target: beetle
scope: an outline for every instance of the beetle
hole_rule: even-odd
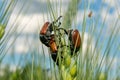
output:
[[[42,26],[42,30],[41,28],[39,35],[39,38],[42,43],[48,47],[50,47],[51,55],[52,59],[56,62],[57,54],[57,50],[58,52],[57,47],[57,46],[55,42],[55,36],[53,33],[52,35],[53,27],[57,25],[54,24],[58,22],[58,20],[63,16],[60,16],[60,18],[59,16],[57,20],[52,22],[53,23],[48,22],[44,22],[46,23]],[[58,28],[61,24],[61,23],[60,21],[59,24],[57,26]],[[58,65],[58,60],[57,63]]]
[[[58,20],[63,16],[60,16],[60,18],[59,16],[57,20],[52,22],[53,23],[48,22],[44,22],[46,23],[42,26],[42,30],[41,28],[39,35],[39,38],[42,43],[48,47],[50,47],[53,52],[56,52],[57,51],[55,42],[54,38],[54,34],[52,34],[53,28],[53,26],[56,26],[54,25],[57,21],[58,23]],[[61,23],[59,22],[58,28],[59,27]]]
[[[75,48],[75,53],[80,49],[82,42],[81,44],[81,39],[79,31],[76,29],[75,30],[71,29],[66,32],[68,32],[68,36],[70,43],[71,54],[72,56]]]
[[[92,17],[92,11],[90,11],[90,13],[88,15],[89,18]]]
[[[58,48],[56,43],[55,40],[55,34],[52,34],[53,30],[54,32],[53,28],[56,27],[57,27],[56,30],[62,30],[60,29],[64,30],[65,34],[67,34],[68,38],[70,42],[71,55],[73,55],[74,48],[76,53],[79,49],[81,45],[81,40],[79,32],[77,29],[73,30],[74,29],[67,30],[63,28],[59,28],[59,27],[61,24],[61,23],[60,21],[58,25],[55,24],[59,21],[58,20],[63,16],[60,16],[60,18],[59,16],[57,20],[52,22],[53,23],[47,22],[45,22],[44,26],[43,24],[41,31],[40,29],[39,38],[40,40],[45,46],[50,47],[51,55],[52,59],[56,62]],[[58,64],[58,61],[57,62]]]

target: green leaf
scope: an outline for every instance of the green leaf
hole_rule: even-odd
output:
[[[3,25],[0,25],[0,40],[1,40],[5,33],[5,29]]]

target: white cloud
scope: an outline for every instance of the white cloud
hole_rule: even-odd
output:
[[[111,7],[115,6],[115,2],[118,0],[104,0],[104,4],[105,3],[108,5],[113,6]]]
[[[104,8],[101,13],[101,20],[102,18],[101,22],[102,20],[102,24],[105,18],[105,24],[107,29],[106,30],[106,36],[110,34],[114,27],[116,27],[116,29],[120,29],[119,28],[120,21],[118,19],[118,22],[116,26],[114,26],[119,16],[116,10],[112,13],[107,12],[107,8]],[[120,35],[120,32],[119,33]]]
[[[120,14],[120,7],[119,3],[120,5],[120,0],[104,0],[104,3],[108,5],[110,8],[114,8],[116,13],[117,10],[118,14]]]
[[[94,37],[91,35],[87,33],[84,33],[84,38],[82,42],[82,46],[83,44],[82,49],[82,54],[85,55],[88,48],[89,50],[90,48],[92,49],[88,52],[91,54],[92,54],[95,47],[94,45],[95,45]],[[81,33],[80,33],[81,35],[83,34]],[[90,40],[91,38],[91,42]],[[88,41],[89,41],[89,42],[88,43]]]
[[[119,0],[104,0],[103,2],[111,7],[118,8],[120,7],[120,4],[119,6],[120,2]],[[120,9],[119,8],[119,10],[120,10]]]
[[[15,49],[15,51],[13,52],[20,53],[27,53],[29,50],[29,46],[24,43],[24,45],[21,41],[20,43],[22,44],[16,44]]]
[[[84,16],[84,10],[79,10],[77,13],[76,17],[77,19],[77,24],[82,24]]]

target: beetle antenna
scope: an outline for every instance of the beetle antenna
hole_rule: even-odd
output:
[[[51,24],[52,25],[53,25],[57,22],[58,22],[59,19],[60,21],[60,18],[63,16],[59,16],[57,19],[57,20],[53,21]],[[61,24],[61,22],[59,22],[58,26],[58,28]],[[52,26],[52,28],[53,28],[53,27]]]
[[[59,16],[57,20],[54,22],[58,22],[58,20],[63,16]]]
[[[60,16],[56,19],[58,20],[53,21],[51,24],[53,24],[57,22],[59,22],[57,21],[61,19],[60,18],[63,16]],[[61,25],[60,21],[59,23],[59,27]]]

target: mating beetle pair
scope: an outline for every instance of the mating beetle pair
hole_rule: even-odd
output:
[[[54,27],[59,27],[61,23],[61,22],[58,23],[58,21],[62,16],[60,16],[60,18],[59,16],[57,20],[52,22],[53,23],[47,22],[45,23],[40,31],[39,36],[41,42],[48,47],[50,47],[52,59],[55,61],[56,61],[58,48],[55,41],[55,34],[53,34],[51,33],[55,30],[52,29],[56,29]],[[66,32],[64,33],[68,35],[68,38],[70,42],[71,55],[73,55],[73,54],[74,48],[76,53],[79,49],[81,45],[81,38],[78,30],[77,29],[73,30],[74,29],[68,30],[67,30],[63,28],[57,28],[56,30],[62,29]],[[58,24],[58,26],[55,25],[57,22]]]

